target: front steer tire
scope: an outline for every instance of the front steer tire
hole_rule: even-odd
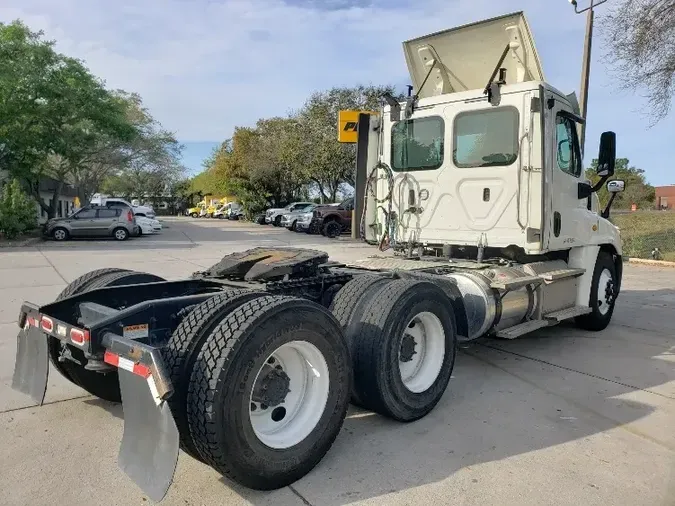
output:
[[[83,366],[69,360],[59,362],[58,358],[62,347],[62,342],[50,336],[48,345],[50,360],[54,366],[64,377],[90,394],[107,401],[115,403],[121,402],[118,372],[114,371],[103,373],[87,370]],[[57,297],[57,301],[99,288],[135,283],[163,281],[163,278],[150,274],[120,269],[110,268],[92,271],[78,278],[69,284]],[[86,362],[83,351],[73,346],[69,346],[69,350],[73,356],[82,363]]]
[[[600,331],[605,329],[609,324],[611,320],[615,306],[616,298],[616,292],[618,284],[616,267],[611,255],[603,251],[600,251],[597,258],[592,278],[589,302],[589,306],[593,311],[588,314],[576,317],[575,322],[576,326],[582,329],[592,331]],[[613,293],[608,304],[605,292],[608,288],[605,282],[604,286],[600,286],[601,281],[609,275],[612,284],[611,291]],[[605,309],[601,306],[606,303]],[[603,278],[603,271],[605,275]]]
[[[169,397],[168,402],[179,432],[181,449],[197,460],[203,461],[190,435],[187,417],[187,396],[190,377],[195,360],[205,341],[224,317],[245,302],[266,295],[266,292],[259,292],[233,289],[221,292],[192,309],[184,318],[171,336],[167,344],[163,349],[163,356],[167,370],[174,388],[174,393]]]
[[[358,337],[353,343],[354,388],[363,407],[402,422],[409,422],[422,418],[434,408],[446,390],[454,365],[457,343],[456,326],[453,312],[446,293],[432,282],[417,280],[395,280],[373,293],[369,304],[363,311],[356,333]],[[427,386],[419,390],[406,385],[401,374],[405,335],[409,328],[422,326],[423,341],[434,345],[425,344],[425,349],[419,343],[413,348],[421,359],[430,362],[421,362],[419,372],[412,379]],[[425,329],[424,320],[433,315],[431,319],[439,330]],[[436,366],[438,371],[430,373],[423,372],[433,370]]]
[[[200,352],[194,365],[188,392],[188,420],[193,439],[200,453],[211,466],[227,477],[249,488],[260,490],[273,490],[292,484],[312,470],[331,447],[342,426],[348,406],[351,373],[348,350],[338,322],[325,308],[308,300],[291,297],[265,296],[247,302],[228,315],[212,333]],[[319,371],[323,366],[327,372],[323,377],[309,375],[302,388],[313,388],[325,380],[325,401],[310,409],[305,406],[297,411],[311,418],[313,412],[318,418],[315,424],[305,424],[300,430],[310,432],[292,446],[271,447],[257,434],[252,420],[253,388],[262,367],[285,345],[297,345],[315,348],[322,358],[323,365],[313,364]],[[290,402],[290,396],[298,387],[291,382],[289,395],[283,402]]]

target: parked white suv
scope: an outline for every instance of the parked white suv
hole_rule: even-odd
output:
[[[266,210],[265,221],[266,224],[272,224],[275,226],[280,226],[282,217],[285,214],[300,210],[307,207],[315,205],[313,202],[297,202],[290,204],[284,208],[274,208]]]

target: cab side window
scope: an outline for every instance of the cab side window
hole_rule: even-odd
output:
[[[558,114],[556,119],[557,164],[562,171],[575,177],[580,177],[582,170],[582,164],[575,122],[564,115]]]

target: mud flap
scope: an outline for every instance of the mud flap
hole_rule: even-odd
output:
[[[179,450],[179,433],[167,402],[163,401],[157,403],[146,379],[123,369],[118,369],[124,417],[124,431],[118,458],[119,466],[141,489],[152,501],[159,502],[164,498],[172,482],[177,462]]]
[[[38,327],[30,325],[27,320],[22,330],[18,333],[15,366],[12,382],[12,388],[30,396],[37,405],[43,404],[47,386],[49,369],[48,338]]]

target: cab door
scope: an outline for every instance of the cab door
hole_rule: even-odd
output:
[[[546,217],[545,249],[552,250],[568,249],[578,244],[588,231],[582,229],[584,221],[582,215],[587,213],[587,199],[578,199],[578,184],[584,181],[584,173],[577,131],[577,120],[569,104],[552,94],[548,94],[545,110],[545,139],[548,175]]]

